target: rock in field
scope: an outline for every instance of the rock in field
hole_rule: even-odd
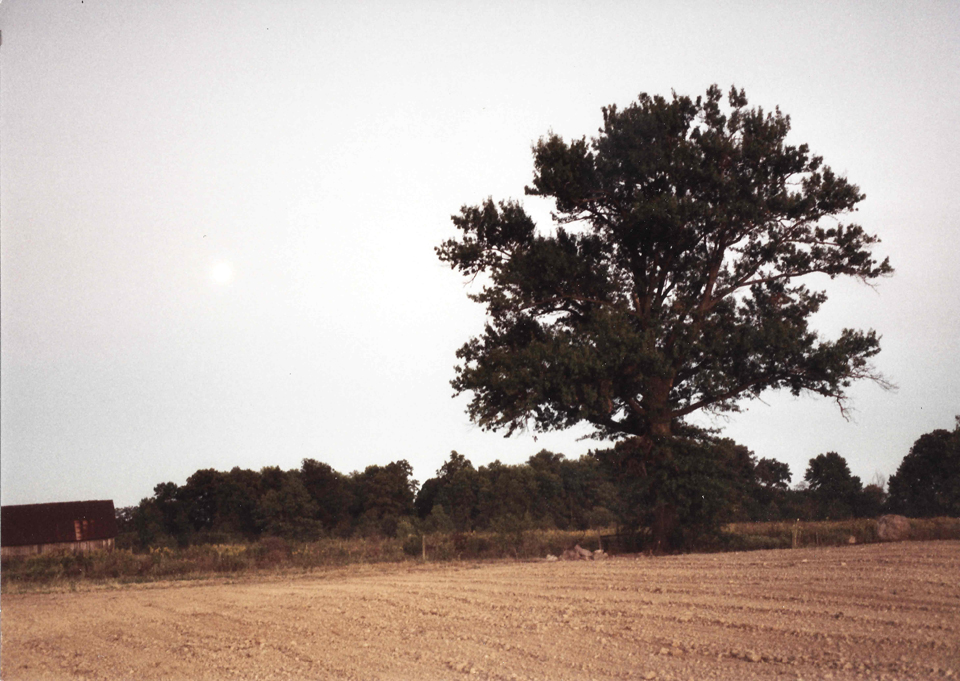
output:
[[[881,541],[900,541],[909,537],[910,533],[910,525],[909,521],[906,517],[898,515],[883,515],[878,520],[878,536]]]

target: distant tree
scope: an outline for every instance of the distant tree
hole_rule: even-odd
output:
[[[916,517],[951,516],[960,518],[960,415],[953,431],[939,429],[923,435],[916,441],[894,475],[889,480],[889,495],[888,506],[894,512]]]
[[[167,532],[178,537],[181,544],[186,538],[191,542],[234,540],[245,538],[254,539],[262,529],[254,516],[261,497],[261,473],[235,468],[227,474],[213,469],[200,469],[189,477],[184,485],[179,487],[172,483],[165,483],[155,488],[154,502],[162,513]],[[276,468],[278,485],[282,483],[284,474]]]
[[[759,520],[762,511],[757,502],[757,488],[761,486],[757,478],[757,462],[754,453],[745,446],[737,443],[731,439],[715,437],[707,440],[706,447],[712,447],[719,465],[718,477],[724,490],[720,501],[725,505],[719,512],[719,520],[723,522]]]
[[[127,507],[119,507],[115,508],[115,516],[117,524],[118,533],[120,534],[136,532],[135,514],[137,506],[129,506]]]
[[[565,517],[567,513],[567,507],[562,470],[564,459],[563,455],[554,453],[544,449],[528,459],[527,465],[532,469],[536,492],[532,501],[531,516],[542,526],[566,526]]]
[[[789,117],[749,107],[743,91],[731,90],[724,109],[720,89],[713,85],[702,98],[642,96],[628,108],[603,108],[603,125],[597,138],[565,141],[552,133],[534,145],[534,180],[526,193],[553,201],[556,226],[541,232],[518,202],[487,200],[452,217],[460,236],[438,246],[438,258],[483,286],[471,298],[486,306],[489,321],[482,335],[467,342],[456,354],[461,361],[452,384],[457,393],[472,392],[468,413],[484,429],[551,431],[589,422],[601,439],[637,438],[627,451],[633,476],[685,447],[670,442],[682,434],[682,420],[697,411],[736,412],[740,402],[777,388],[830,396],[843,408],[850,382],[864,377],[882,381],[869,362],[880,349],[876,333],[845,329],[836,340],[825,340],[808,326],[827,296],[799,282],[808,275],[850,276],[866,282],[893,272],[887,261],[875,262],[869,251],[878,240],[856,225],[836,222],[864,198],[857,187],[833,172],[804,145],[788,145]]]
[[[467,458],[454,451],[434,477],[423,482],[415,503],[418,517],[425,520],[435,508],[441,507],[456,531],[486,530],[527,523],[531,526],[587,529],[597,518],[609,523],[611,515],[607,507],[615,505],[616,488],[603,476],[595,458],[586,456],[578,460],[568,460],[561,454],[541,450],[524,464],[507,466],[497,461],[476,470]]]
[[[178,489],[177,497],[185,506],[186,513],[195,531],[206,530],[211,530],[218,519],[220,495],[225,476],[226,475],[213,469],[203,469],[197,471],[187,479],[186,484]]]
[[[442,481],[438,476],[427,480],[420,486],[415,501],[415,511],[418,518],[422,520],[426,518],[432,511],[436,503],[437,496],[442,485]]]
[[[755,470],[758,484],[767,488],[780,490],[784,490],[788,489],[791,478],[791,472],[788,464],[780,462],[776,460],[767,458],[763,458],[757,461]]]
[[[480,479],[478,523],[482,528],[489,528],[501,518],[508,516],[523,518],[530,514],[538,492],[534,471],[529,465],[505,465],[497,460],[486,466],[482,466],[478,471]]]
[[[455,531],[455,527],[452,521],[446,513],[442,505],[436,504],[423,522],[423,531],[429,534],[438,533],[448,534]]]
[[[473,464],[463,455],[453,450],[448,458],[437,472],[438,477],[449,480],[462,471],[467,471],[474,470]]]
[[[609,508],[615,505],[616,490],[613,484],[604,478],[596,458],[585,454],[576,460],[564,459],[560,461],[559,471],[563,487],[563,507],[554,513],[554,520],[560,529],[579,529],[584,530],[594,527],[608,527],[616,520]]]
[[[788,492],[791,474],[788,464],[768,458],[762,458],[757,461],[753,471],[755,477],[751,494],[752,502],[749,519],[757,521],[775,521],[783,519],[788,503]]]
[[[230,534],[237,534],[249,539],[253,539],[260,534],[260,526],[257,521],[256,511],[261,497],[262,481],[260,473],[256,471],[235,467],[223,476],[218,494],[218,517],[215,527],[218,531]]]
[[[268,489],[261,498],[256,511],[258,522],[264,533],[268,535],[298,540],[313,540],[319,538],[323,528],[321,523],[315,519],[317,512],[317,505],[311,498],[298,471],[292,470],[285,474],[278,488]]]
[[[179,488],[173,481],[155,485],[153,498],[142,499],[135,517],[140,545],[147,546],[174,541],[182,547],[189,544],[193,531],[187,512],[187,507],[179,497]]]
[[[863,488],[860,501],[856,510],[857,517],[872,518],[879,517],[883,512],[887,498],[887,493],[881,486],[871,483]]]
[[[803,479],[807,485],[807,492],[817,504],[816,519],[845,519],[855,515],[861,502],[862,486],[860,478],[852,475],[845,459],[835,452],[828,452],[811,459]]]
[[[354,517],[370,532],[375,532],[388,536],[393,536],[401,518],[414,515],[414,502],[417,490],[417,481],[412,478],[412,468],[406,460],[400,460],[383,466],[377,465],[368,466],[362,473],[355,473],[351,476],[353,481],[355,500],[353,510]]]
[[[437,472],[441,484],[436,495],[435,502],[441,505],[447,512],[456,530],[461,532],[473,530],[478,512],[480,476],[470,461],[456,451],[452,451],[449,458]]]
[[[636,438],[618,442],[613,448],[593,452],[605,474],[617,484],[619,505],[613,510],[626,530],[636,530],[647,527],[652,529],[655,546],[660,548],[687,545],[717,532],[722,523],[736,518],[753,477],[752,453],[731,440],[718,438],[705,431],[684,425],[682,437],[673,438],[653,450],[660,457],[646,456],[642,458],[642,469],[638,475],[635,467],[638,456],[632,449],[642,446]]]
[[[156,546],[160,543],[165,543],[168,538],[172,543],[172,538],[166,531],[164,519],[154,498],[144,498],[136,508],[133,518],[137,535],[136,544],[141,550],[152,546]]]
[[[308,458],[302,461],[300,473],[304,486],[317,508],[317,519],[327,531],[341,534],[348,533],[350,528],[350,508],[355,503],[348,478],[325,463]]]
[[[270,490],[279,491],[286,480],[287,473],[277,466],[265,466],[260,471],[260,485],[261,493],[265,493]]]
[[[443,507],[457,531],[461,532],[477,529],[478,517],[480,513],[480,490],[482,482],[482,476],[465,456],[452,450],[449,457],[437,472],[436,477],[427,480],[420,489],[415,504],[418,517],[425,518],[438,505]]]

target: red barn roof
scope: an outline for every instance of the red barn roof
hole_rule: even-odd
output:
[[[0,510],[0,546],[17,546],[94,540],[114,538],[118,534],[113,501],[109,500],[2,506]]]

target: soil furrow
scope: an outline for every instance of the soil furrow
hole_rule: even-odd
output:
[[[651,558],[625,557],[594,563],[492,563],[480,565],[405,565],[228,580],[87,588],[61,593],[8,593],[3,596],[3,652],[0,673],[3,679],[304,679],[593,679],[908,678],[956,679],[960,671],[960,542],[932,542]]]

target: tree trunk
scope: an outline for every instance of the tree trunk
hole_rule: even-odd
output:
[[[672,536],[676,530],[679,522],[677,510],[675,504],[663,503],[654,510],[654,516],[651,529],[656,550],[663,551],[673,548],[672,543]]]
[[[672,435],[671,429],[672,415],[669,406],[669,397],[673,386],[674,378],[655,378],[649,380],[649,393],[644,395],[644,404],[647,415],[648,428],[650,436],[655,439],[668,438]]]

